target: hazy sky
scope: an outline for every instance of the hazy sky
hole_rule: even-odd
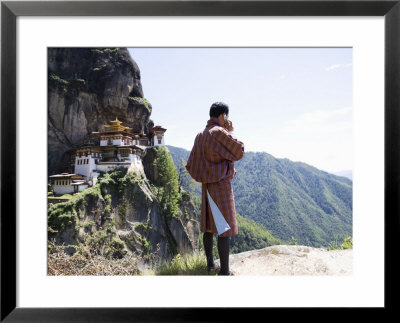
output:
[[[330,172],[353,169],[352,56],[352,48],[130,48],[130,52],[140,69],[144,97],[150,101],[153,107],[151,118],[156,125],[161,125],[167,129],[165,136],[166,144],[191,150],[196,134],[203,130],[209,117],[209,108],[213,102],[220,101],[227,103],[230,108],[229,118],[233,121],[236,137],[245,143],[245,151],[264,151],[276,157],[305,162],[320,169]]]

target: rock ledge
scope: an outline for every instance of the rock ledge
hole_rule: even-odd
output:
[[[314,248],[306,246],[290,245],[278,245],[276,246],[230,255],[230,269],[235,276],[250,275],[315,275],[326,275],[341,276],[352,275],[353,261],[353,249],[343,250],[333,250],[329,251],[322,248]]]

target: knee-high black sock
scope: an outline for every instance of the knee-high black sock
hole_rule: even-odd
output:
[[[211,268],[214,267],[214,261],[212,252],[213,246],[213,233],[207,232],[205,232],[203,236],[203,243],[207,261],[207,267]]]
[[[220,270],[220,275],[229,275],[229,237],[218,237],[217,245],[218,251],[220,258],[221,269]]]

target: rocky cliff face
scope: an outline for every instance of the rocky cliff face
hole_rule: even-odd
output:
[[[128,257],[136,259],[141,268],[145,269],[170,259],[178,253],[184,254],[198,249],[199,227],[195,210],[192,208],[193,213],[185,212],[188,216],[184,218],[168,218],[163,213],[159,204],[146,177],[139,173],[131,172],[126,173],[126,169],[121,169],[104,175],[96,185],[75,196],[68,202],[50,205],[48,215],[49,238],[57,244],[71,245],[69,252],[73,254],[80,245],[88,246],[92,251],[107,258],[121,258]],[[180,208],[190,210],[190,199],[183,199]]]
[[[182,254],[198,249],[199,225],[197,212],[189,196],[183,193],[179,207],[181,216],[173,217],[165,215],[152,189],[153,172],[159,172],[154,166],[155,155],[152,149],[148,149],[149,153],[144,164],[146,173],[142,170],[128,172],[124,169],[117,169],[101,176],[97,184],[76,195],[67,202],[49,205],[48,214],[48,223],[49,239],[54,240],[56,245],[64,244],[72,246],[66,249],[71,254],[84,247],[99,255],[109,258],[121,258],[130,257],[138,260],[138,264],[144,267],[168,260],[178,253]],[[104,131],[104,125],[117,118],[133,132],[142,132],[149,135],[149,129],[155,124],[149,119],[152,109],[151,104],[144,98],[140,78],[140,70],[125,48],[104,49],[82,48],[49,48],[48,53],[48,171],[49,175],[65,171],[72,172],[68,150],[96,141],[91,133],[97,131]]]
[[[132,128],[132,132],[140,132],[149,133],[149,128],[153,125],[149,118],[153,107],[143,96],[139,67],[133,60],[126,48],[48,48],[48,171],[49,175],[69,170],[69,156],[66,152],[83,144],[89,139],[92,132],[104,129],[104,124],[108,124],[117,117],[125,125]]]

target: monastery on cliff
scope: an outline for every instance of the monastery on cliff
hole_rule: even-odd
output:
[[[143,133],[134,133],[130,132],[131,128],[123,126],[121,121],[116,118],[116,120],[111,121],[111,125],[105,125],[106,132],[92,132],[99,137],[100,146],[85,146],[75,149],[69,151],[72,159],[74,170],[74,174],[64,173],[49,176],[54,182],[53,190],[56,195],[60,194],[75,193],[83,190],[90,186],[96,184],[100,172],[106,172],[118,167],[124,167],[133,170],[143,171],[142,159],[146,152],[146,147],[159,146],[165,146],[164,135],[166,129],[160,126],[156,126],[150,129],[150,137]]]

